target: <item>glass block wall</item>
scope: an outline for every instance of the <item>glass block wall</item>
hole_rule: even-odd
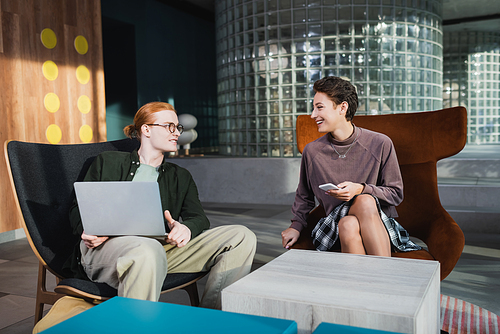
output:
[[[443,107],[451,107],[461,105],[468,109],[468,144],[500,144],[500,33],[478,32],[447,32],[443,41],[444,53],[443,80]]]
[[[325,76],[334,75],[350,79],[357,87],[360,100],[359,114],[399,113],[440,109],[442,105],[442,57],[441,0],[217,0],[216,5],[216,35],[220,153],[228,155],[262,157],[294,157],[299,155],[295,143],[295,120],[297,115],[311,113],[313,95],[312,86],[315,81]]]

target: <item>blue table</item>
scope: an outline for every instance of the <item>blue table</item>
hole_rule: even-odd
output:
[[[297,325],[295,321],[228,312],[167,303],[146,301],[119,297],[115,297],[44,331],[43,334],[60,333],[82,333],[86,334],[109,333],[214,333],[224,333],[297,334]]]
[[[322,322],[316,329],[312,334],[401,334],[403,333],[392,332],[380,330],[368,329],[359,327],[355,327],[330,323]]]

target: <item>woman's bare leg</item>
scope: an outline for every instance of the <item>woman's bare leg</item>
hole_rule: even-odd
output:
[[[360,231],[360,225],[357,218],[354,216],[348,216],[343,217],[338,224],[339,233],[339,237],[341,244],[341,251],[344,253],[359,254],[366,255],[366,253],[361,236]]]
[[[369,195],[359,195],[354,201],[349,211],[349,216],[353,216],[356,217],[359,223],[360,236],[367,254],[372,255],[384,256],[391,257],[391,246],[389,236],[378,211],[375,199]]]

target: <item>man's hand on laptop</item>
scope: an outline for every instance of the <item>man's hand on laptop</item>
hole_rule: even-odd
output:
[[[85,245],[90,249],[96,248],[97,247],[103,243],[109,238],[107,237],[100,237],[93,235],[88,235],[83,232],[81,236],[81,238],[84,242]]]
[[[188,227],[172,218],[170,213],[167,209],[164,213],[166,220],[167,220],[170,231],[166,239],[166,242],[172,245],[179,247],[179,248],[184,246],[188,243],[191,238],[191,231]]]

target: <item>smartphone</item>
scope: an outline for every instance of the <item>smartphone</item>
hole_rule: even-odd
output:
[[[324,191],[327,191],[332,189],[337,190],[341,189],[339,188],[335,185],[331,183],[327,183],[325,184],[319,185],[319,188]]]

